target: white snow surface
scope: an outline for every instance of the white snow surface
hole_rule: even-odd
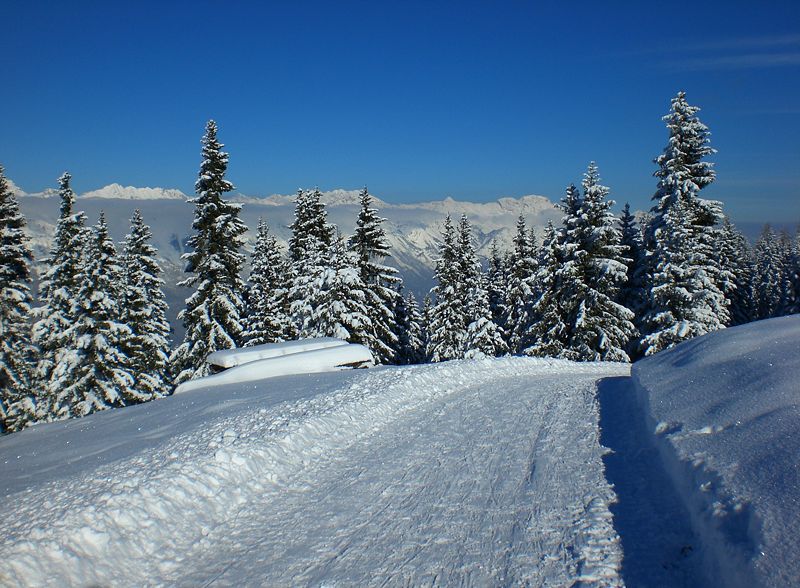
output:
[[[209,354],[206,361],[211,364],[219,367],[228,368],[258,360],[282,356],[312,350],[348,345],[346,341],[332,337],[320,337],[276,343],[269,343],[250,347],[222,350]]]
[[[41,425],[0,439],[1,489],[5,497],[0,508],[0,585],[229,586],[334,586],[407,585],[518,586],[620,585],[621,551],[609,509],[615,495],[604,476],[603,449],[599,441],[596,381],[602,377],[627,375],[629,366],[523,358],[505,358],[295,376],[212,388],[70,421]]]
[[[632,369],[633,382],[650,428],[658,438],[656,443],[665,464],[690,511],[693,526],[705,545],[705,568],[725,586],[796,586],[800,575],[800,421],[800,315],[750,323],[703,336],[636,363]]]
[[[289,375],[317,373],[334,371],[356,367],[370,367],[374,365],[374,359],[369,349],[361,344],[346,344],[321,348],[248,362],[229,369],[221,373],[185,382],[176,388],[174,393],[178,394],[202,388],[213,387],[229,384],[237,384]]]

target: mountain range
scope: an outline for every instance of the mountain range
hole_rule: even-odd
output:
[[[374,206],[386,220],[384,225],[393,255],[387,262],[400,269],[407,290],[413,291],[420,299],[430,288],[444,219],[448,213],[456,220],[463,214],[467,215],[473,227],[478,254],[485,259],[489,255],[492,241],[496,241],[501,249],[510,248],[518,216],[523,215],[529,227],[534,227],[539,235],[548,221],[559,221],[561,213],[547,197],[528,195],[517,198],[506,197],[483,203],[460,201],[449,198],[434,201],[408,204],[392,204],[376,196]],[[188,196],[175,189],[123,187],[117,183],[78,196],[75,209],[86,212],[88,225],[96,223],[101,210],[105,212],[111,236],[119,243],[128,231],[130,217],[137,207],[153,230],[153,245],[158,248],[165,275],[166,291],[171,310],[170,318],[178,336],[181,329],[174,318],[189,292],[177,285],[183,274],[180,256],[185,252],[193,217],[193,206],[187,202]],[[247,250],[251,251],[259,218],[263,218],[285,248],[290,235],[289,226],[293,220],[295,195],[274,194],[262,197],[232,193],[230,200],[243,203],[241,217],[250,230],[247,235]],[[59,213],[56,190],[28,194],[12,183],[11,189],[18,195],[21,208],[27,219],[35,257],[39,261],[47,257]],[[321,193],[331,221],[346,235],[352,234],[359,209],[359,191],[338,189]]]

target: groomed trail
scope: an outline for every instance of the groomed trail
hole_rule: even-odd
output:
[[[284,378],[192,393],[71,422],[52,424],[8,437],[0,446],[0,463],[9,476],[0,515],[0,585],[379,586],[387,585],[508,586],[622,585],[622,547],[609,510],[616,497],[604,474],[596,383],[603,378],[627,375],[630,366],[513,358]],[[85,455],[73,448],[88,438]]]

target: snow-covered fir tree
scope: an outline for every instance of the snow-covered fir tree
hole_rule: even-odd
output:
[[[561,307],[570,311],[563,317],[568,326],[570,335],[562,357],[582,361],[630,361],[625,349],[636,333],[633,323],[634,315],[632,311],[617,302],[620,289],[627,279],[629,259],[624,256],[625,246],[620,243],[620,233],[616,226],[617,222],[610,209],[614,202],[608,199],[608,188],[600,184],[599,171],[593,161],[589,166],[582,183],[583,195],[577,210],[573,212],[569,198],[561,238],[565,256],[564,263],[559,270],[562,274]]]
[[[420,363],[422,359],[422,353],[423,347],[421,317],[417,302],[412,292],[405,298],[402,294],[402,285],[399,290],[394,310],[394,314],[396,319],[398,340],[396,362],[400,365],[410,365]]]
[[[129,234],[125,237],[122,255],[122,268],[124,280],[120,320],[131,329],[131,336],[128,343],[129,369],[132,376],[137,399],[147,400],[163,396],[169,393],[172,387],[172,379],[169,368],[170,338],[171,328],[166,316],[168,308],[163,290],[164,281],[161,277],[162,271],[156,258],[158,252],[151,243],[152,235],[150,227],[146,225],[138,208],[131,218]]]
[[[67,338],[75,346],[65,349],[54,369],[50,391],[52,415],[57,418],[81,417],[100,410],[127,405],[151,399],[153,394],[140,392],[135,388],[130,359],[123,350],[131,348],[131,329],[121,322],[122,270],[102,212],[83,253],[86,260],[79,278],[79,287],[74,298],[71,313],[75,320],[68,330]]]
[[[325,206],[321,199],[321,193],[317,187],[313,190],[299,190],[296,197],[294,219],[290,226],[291,234],[289,241],[289,254],[291,262],[296,263],[309,258],[320,249],[325,250],[332,244],[335,233],[334,227],[328,223]]]
[[[782,284],[784,273],[784,248],[781,243],[781,239],[770,226],[766,225],[756,243],[754,250],[754,273],[753,277],[755,306],[754,319],[758,320],[770,318],[781,315]]]
[[[292,314],[298,317],[299,321],[298,325],[300,337],[336,337],[352,343],[362,344],[371,349],[375,346],[374,331],[366,304],[367,296],[367,289],[361,278],[353,255],[347,249],[343,239],[340,235],[333,242],[328,252],[320,253],[322,259],[311,266],[315,270],[311,277],[313,287],[308,290],[309,294],[306,299],[292,301]]]
[[[701,199],[698,192],[715,180],[713,164],[703,159],[716,151],[710,147],[709,130],[696,116],[699,108],[687,104],[684,92],[680,92],[672,101],[670,113],[664,117],[669,133],[668,143],[663,152],[655,161],[659,168],[655,173],[659,180],[649,223],[645,235],[646,259],[649,299],[643,322],[642,352],[648,355],[676,344],[685,339],[723,328],[730,320],[727,301],[721,287],[727,278],[724,274],[727,269],[720,266],[717,254],[719,235],[716,225],[722,221],[721,204]],[[671,279],[679,280],[672,284],[667,281]]]
[[[355,254],[361,278],[366,286],[366,304],[374,331],[375,348],[371,350],[378,363],[390,363],[396,360],[399,350],[399,340],[397,332],[397,320],[393,311],[398,302],[398,286],[402,282],[396,269],[384,264],[384,260],[389,256],[390,248],[382,224],[385,220],[377,215],[377,210],[372,207],[373,200],[366,187],[359,194],[361,208],[357,219],[355,231],[349,241],[349,247]]]
[[[619,221],[620,243],[624,248],[624,254],[629,261],[627,265],[626,279],[619,291],[618,302],[634,313],[634,325],[637,330],[641,328],[640,319],[645,312],[647,301],[645,266],[645,253],[641,231],[634,216],[630,211],[630,205],[626,203]],[[637,357],[639,345],[637,333],[628,344],[626,351],[633,360]]]
[[[744,324],[753,320],[754,312],[754,295],[752,286],[753,268],[752,253],[751,248],[746,239],[735,227],[727,217],[720,230],[718,243],[719,243],[718,253],[721,266],[727,269],[726,278],[721,285],[722,291],[729,303],[730,326]]]
[[[433,314],[433,303],[430,291],[429,292],[424,295],[420,317],[420,337],[421,341],[420,352],[420,363],[427,363],[431,361],[430,354],[431,345],[430,344],[430,326]]]
[[[456,234],[449,214],[445,220],[442,231],[442,241],[434,275],[436,285],[431,289],[432,301],[427,324],[428,331],[427,354],[431,362],[439,362],[463,357],[463,345],[468,325],[464,307],[463,283],[459,274],[460,269]]]
[[[210,369],[205,360],[209,353],[219,350],[242,346],[242,318],[244,311],[244,283],[240,275],[245,258],[242,252],[246,227],[239,217],[241,205],[224,200],[222,195],[234,188],[225,178],[229,155],[221,150],[223,146],[217,139],[217,124],[212,120],[207,123],[202,143],[202,161],[195,189],[197,197],[188,201],[196,207],[193,225],[194,234],[189,238],[188,246],[192,250],[181,257],[186,261],[185,271],[191,276],[178,284],[196,289],[186,301],[186,308],[178,314],[186,329],[184,341],[175,349],[170,359],[176,384],[208,374]]]
[[[250,346],[289,340],[295,337],[295,330],[289,314],[288,264],[283,257],[276,239],[270,232],[266,223],[260,218],[252,260],[247,292],[247,312],[245,317],[243,338],[245,346]]]
[[[507,285],[507,298],[506,303],[507,315],[504,321],[509,350],[513,353],[519,352],[531,345],[533,341],[531,330],[537,318],[532,309],[539,293],[538,274],[539,266],[536,242],[532,234],[526,230],[524,217],[520,215],[517,222],[513,249],[508,266]]]
[[[796,314],[800,312],[800,227],[798,227],[793,240],[790,239],[785,249],[781,290],[781,296],[780,311],[782,315]]]
[[[509,275],[505,257],[501,255],[495,240],[492,240],[487,277],[486,287],[493,321],[500,329],[503,336],[506,342],[508,337],[505,322],[508,316],[508,309],[507,304]]]
[[[560,357],[566,347],[569,335],[568,327],[563,318],[565,313],[561,306],[561,289],[563,276],[561,272],[564,262],[564,250],[552,222],[548,221],[543,238],[542,253],[537,276],[538,294],[532,308],[538,318],[530,327],[529,335],[530,343],[523,351],[528,355],[543,357]],[[577,190],[568,192],[568,197],[576,197]]]
[[[0,432],[18,430],[35,421],[35,400],[32,378],[32,362],[34,358],[34,349],[31,342],[31,319],[30,315],[32,302],[30,265],[33,260],[28,238],[24,231],[26,221],[20,211],[18,202],[4,174],[4,169],[0,165]]]
[[[507,353],[507,347],[499,327],[492,319],[492,313],[484,275],[473,244],[472,229],[467,217],[463,215],[459,223],[456,254],[461,284],[460,289],[464,294],[465,319],[466,327],[463,342],[463,357],[468,358],[487,356],[493,357]]]
[[[34,377],[37,392],[36,415],[37,420],[48,420],[57,416],[52,410],[57,404],[53,395],[60,393],[63,383],[53,378],[53,368],[60,364],[66,350],[76,348],[77,342],[70,339],[75,319],[73,304],[80,286],[80,277],[83,266],[83,256],[88,234],[85,225],[85,216],[83,212],[74,213],[75,194],[70,185],[71,175],[66,171],[59,179],[60,215],[56,228],[53,244],[48,258],[43,261],[45,267],[39,287],[39,295],[42,305],[34,311],[35,323],[33,329],[33,338],[39,354]]]

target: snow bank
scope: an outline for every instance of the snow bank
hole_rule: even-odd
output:
[[[322,337],[296,340],[278,343],[271,343],[250,347],[217,351],[209,354],[206,361],[210,364],[224,368],[229,368],[258,360],[265,359],[319,349],[348,345],[346,341],[331,337]]]
[[[346,344],[268,358],[241,364],[215,375],[186,382],[177,387],[175,394],[206,387],[248,382],[281,376],[324,372],[373,366],[374,360],[370,350],[362,345]]]
[[[800,321],[800,315],[753,323],[713,333],[687,342],[634,364],[632,374],[638,397],[667,468],[690,509],[693,525],[704,541],[706,568],[726,586],[794,586],[800,576],[800,475]]]

